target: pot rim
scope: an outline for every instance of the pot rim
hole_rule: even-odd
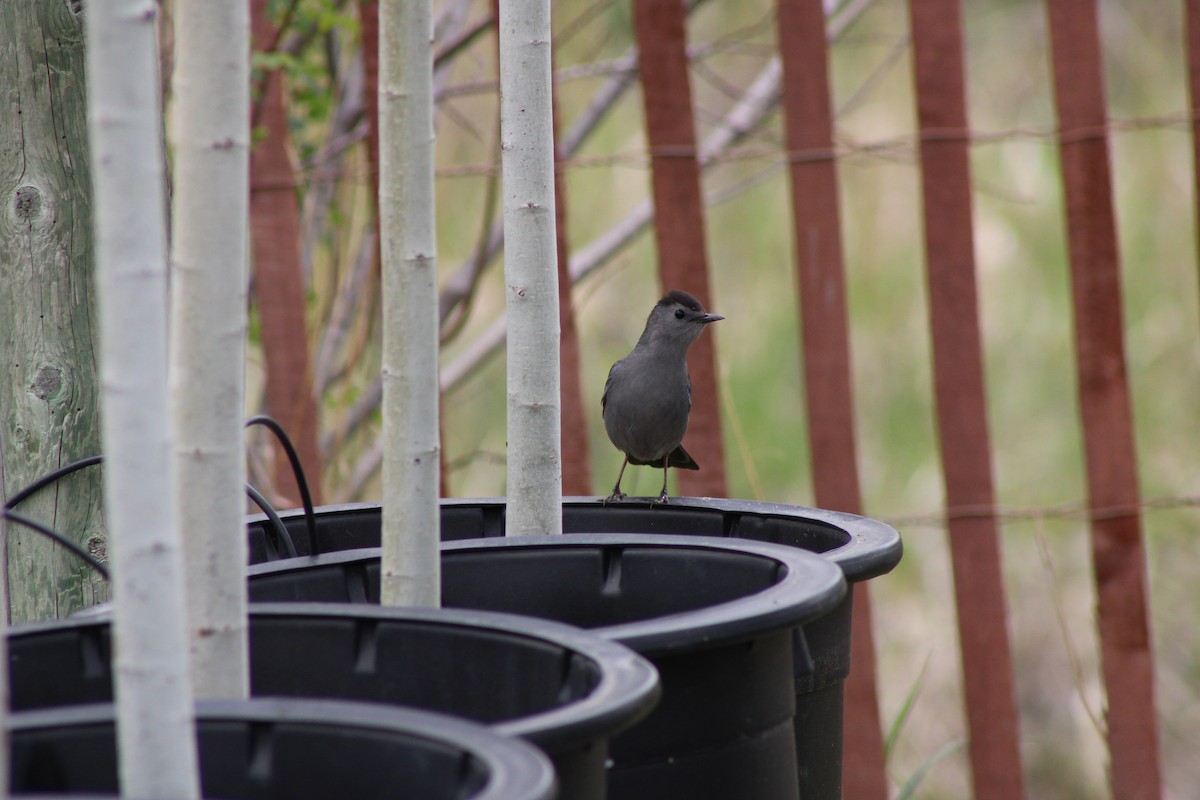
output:
[[[903,543],[899,532],[891,525],[869,517],[838,511],[779,503],[710,497],[672,497],[669,504],[664,506],[641,499],[620,501],[607,507],[619,509],[656,510],[698,510],[727,516],[730,521],[723,525],[724,536],[738,539],[737,522],[744,515],[799,521],[824,527],[841,534],[845,540],[843,544],[822,552],[821,556],[831,560],[842,568],[848,581],[859,582],[888,573],[899,563],[903,554]],[[441,498],[441,508],[490,508],[502,517],[507,502],[505,497],[477,497],[473,498]],[[321,506],[314,509],[317,514],[358,513],[381,510],[382,504],[379,500]],[[564,496],[563,507],[599,507],[605,499],[598,496]],[[304,509],[291,509],[278,512],[282,519],[304,518]],[[267,522],[266,514],[247,515],[247,524]]]
[[[389,732],[405,738],[429,741],[478,759],[487,769],[488,782],[472,800],[499,800],[515,796],[527,797],[531,800],[549,800],[554,796],[556,782],[554,770],[547,756],[530,744],[498,733],[483,725],[432,712],[355,701],[283,698],[254,698],[247,700],[206,700],[195,703],[196,720],[203,722],[243,721],[266,726],[300,725],[304,727],[353,728]],[[115,704],[92,704],[25,711],[11,714],[8,719],[12,735],[54,727],[113,725],[117,714]]]
[[[826,615],[844,599],[848,588],[841,569],[829,559],[794,547],[750,540],[668,534],[620,534],[583,534],[481,538],[441,542],[442,552],[520,547],[645,548],[730,551],[774,560],[781,571],[775,584],[757,592],[725,602],[635,622],[590,629],[590,633],[614,640],[650,657],[685,652],[711,647],[716,643],[744,640],[770,631],[802,625]],[[381,547],[346,550],[250,565],[247,577],[272,573],[379,561]]]
[[[585,658],[598,666],[599,683],[586,695],[556,707],[510,719],[482,724],[503,735],[523,737],[540,745],[553,743],[559,750],[603,737],[609,738],[637,723],[652,711],[662,693],[657,670],[647,659],[626,646],[561,622],[493,611],[449,608],[383,607],[379,605],[303,602],[248,603],[251,626],[255,617],[353,618],[441,627],[471,628],[516,639],[553,645]],[[7,630],[10,638],[60,632],[65,629],[107,626],[111,621],[112,605],[106,603],[104,608],[82,615],[55,621],[16,626]]]
[[[522,536],[459,540],[440,544],[443,552],[524,547],[559,547],[631,549],[669,548],[675,550],[731,551],[773,560],[781,568],[775,584],[752,594],[713,605],[622,624],[591,628],[591,632],[622,643],[641,653],[656,656],[688,652],[755,637],[779,629],[799,627],[832,611],[844,598],[848,589],[842,571],[827,558],[789,546],[748,540],[673,534],[582,533],[566,535]]]

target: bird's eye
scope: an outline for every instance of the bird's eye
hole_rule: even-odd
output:
[[[679,319],[683,319],[685,315],[685,311],[681,308],[677,308],[674,313],[675,318]]]

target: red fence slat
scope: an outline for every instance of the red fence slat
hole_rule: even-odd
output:
[[[560,327],[562,490],[565,495],[586,495],[592,492],[587,434],[586,414],[589,407],[594,410],[598,409],[598,401],[590,406],[584,403],[582,392],[580,354],[571,289],[572,284],[569,272],[569,249],[567,227],[567,201],[565,187],[565,173],[557,144],[559,135],[559,110],[556,91],[552,100],[554,120],[555,156],[556,233]],[[552,43],[552,63],[554,55]]]
[[[788,151],[795,153],[829,152],[830,159],[795,158],[790,167],[801,316],[807,411],[816,505],[861,514],[862,505],[856,454],[850,351],[839,213],[837,170],[833,157],[833,125],[828,77],[825,17],[821,0],[779,0],[778,11],[784,113]],[[888,794],[877,692],[869,592],[865,584],[854,586],[851,669],[845,688],[843,795],[847,800],[885,800]]]
[[[917,96],[931,326],[933,338],[936,405],[944,479],[969,731],[969,748],[975,797],[981,800],[1008,800],[1023,796],[1013,669],[1007,630],[1005,599],[995,516],[955,517],[955,507],[992,508],[994,495],[975,275],[972,208],[960,0],[911,0],[910,7]]]
[[[261,320],[262,346],[266,368],[265,385],[266,411],[285,428],[295,443],[314,503],[320,503],[323,495],[323,471],[317,439],[318,411],[312,388],[312,368],[308,350],[305,292],[300,265],[300,223],[293,168],[288,151],[288,115],[281,73],[270,74],[263,84],[259,115],[254,125],[267,129],[268,135],[252,147],[250,166],[251,185],[250,214],[255,303]],[[275,458],[273,482],[276,493],[299,505],[299,491],[289,463],[279,444],[273,444]],[[254,46],[261,51],[270,47],[276,36],[276,31],[268,16],[266,0],[254,0],[251,11]]]
[[[1134,436],[1124,350],[1119,254],[1110,173],[1100,40],[1095,0],[1055,0],[1048,4],[1061,163],[1066,207],[1066,226],[1071,268],[1078,380],[1087,472],[1101,655],[1107,702],[1106,722],[1114,796],[1126,800],[1161,797],[1162,790],[1146,587],[1147,564],[1142,531]]]
[[[667,288],[678,288],[693,294],[707,308],[712,308],[708,287],[704,216],[686,47],[685,8],[681,0],[634,0],[634,13],[647,133],[651,157],[656,233],[661,277]],[[685,446],[702,468],[697,472],[677,469],[680,493],[703,496],[725,496],[727,492],[715,373],[714,337],[711,330],[692,346],[688,359],[694,399]]]
[[[1193,202],[1196,214],[1197,241],[1200,245],[1200,0],[1187,0],[1185,14],[1185,42],[1187,53],[1190,111],[1192,118],[1193,160]]]

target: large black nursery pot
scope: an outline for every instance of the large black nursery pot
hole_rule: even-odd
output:
[[[830,561],[800,550],[759,542],[657,535],[599,534],[593,535],[492,538],[442,544],[443,605],[498,610],[569,622],[640,652],[658,666],[663,688],[662,702],[648,718],[611,741],[608,797],[629,800],[644,798],[693,798],[697,800],[793,800],[798,797],[794,728],[793,651],[805,659],[799,670],[811,669],[801,626],[818,619],[840,605],[846,589],[842,572]],[[371,548],[263,563],[250,567],[250,596],[257,601],[300,601],[377,602],[379,594],[379,549]]]
[[[197,729],[203,796],[228,800],[328,800],[332,798],[376,799],[420,798],[424,800],[548,800],[556,796],[553,769],[546,757],[529,743],[494,733],[481,725],[427,712],[337,701],[272,699],[266,700],[207,702],[197,706]],[[11,716],[11,790],[15,795],[55,793],[117,796],[118,768],[112,705],[84,705],[18,713]]]
[[[565,533],[660,533],[730,537],[778,543],[817,553],[837,564],[851,584],[891,572],[903,554],[899,533],[882,522],[846,513],[778,504],[722,499],[674,498],[665,506],[636,501],[602,504],[595,498],[566,498],[562,509]],[[795,676],[797,761],[803,800],[838,800],[841,796],[843,706],[843,687],[850,668],[852,592],[848,592],[840,605],[829,614],[805,626],[805,638],[814,667],[811,671],[799,670]],[[311,519],[315,538],[309,533],[309,522],[300,510],[283,512],[280,522],[300,553],[323,552],[379,545],[380,504],[353,504],[324,507]],[[441,521],[443,540],[505,536],[505,503],[504,499],[443,499]],[[264,517],[251,517],[249,529],[252,562],[280,557]]]
[[[367,605],[291,604],[252,604],[250,608],[250,676],[252,696],[290,696],[368,701],[443,712],[485,723],[498,733],[525,738],[542,748],[552,759],[564,799],[597,800],[605,796],[608,738],[647,715],[659,696],[658,674],[647,660],[625,647],[564,624],[475,610],[391,608]],[[110,624],[106,614],[14,628],[9,632],[10,702],[15,711],[112,700]]]

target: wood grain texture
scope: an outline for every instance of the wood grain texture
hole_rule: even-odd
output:
[[[0,318],[0,470],[5,498],[52,469],[101,451],[98,397],[90,162],[86,126],[85,52],[81,21],[73,16],[67,3],[0,3],[0,58],[4,75],[0,88],[6,122],[0,126]],[[15,525],[8,535],[12,621],[48,619],[66,615],[107,596],[107,586],[90,569],[40,536]],[[58,530],[100,556],[107,552],[99,468],[91,468],[64,479],[25,502],[19,511]]]

